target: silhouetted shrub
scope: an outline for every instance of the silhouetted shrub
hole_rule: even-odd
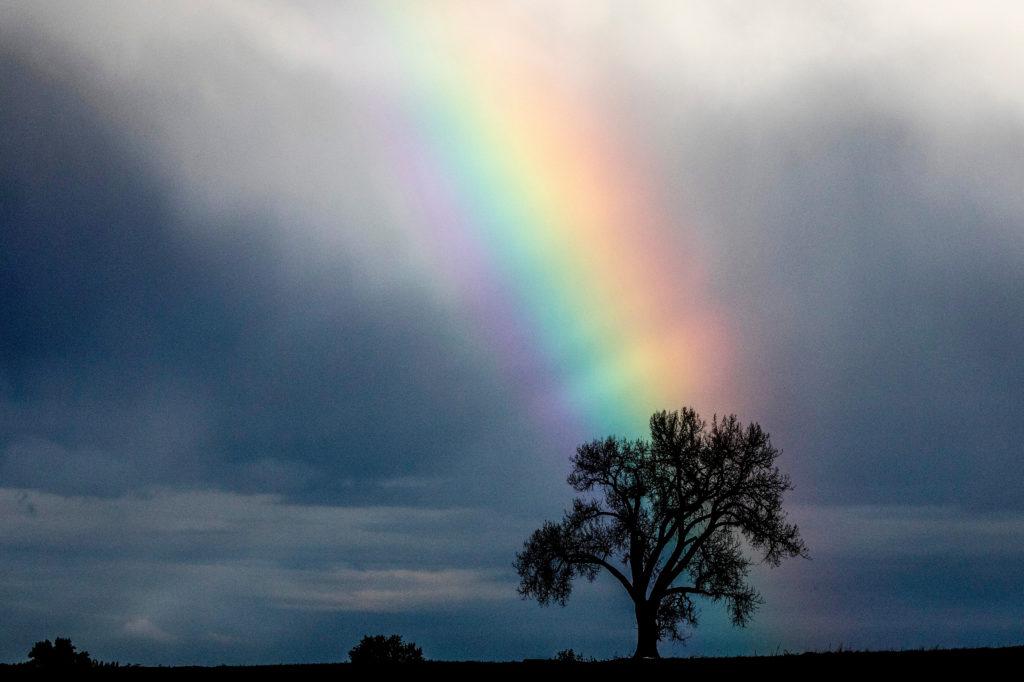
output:
[[[390,636],[379,635],[373,636],[364,636],[360,642],[349,651],[349,658],[353,664],[399,663],[414,663],[423,662],[422,649],[411,642],[405,643],[400,635],[395,634]]]
[[[561,663],[577,663],[586,662],[585,658],[570,648],[559,651],[555,656],[554,660]]]
[[[28,654],[30,667],[52,669],[56,668],[65,669],[88,669],[93,667],[95,663],[87,651],[77,651],[69,638],[56,638],[52,644],[49,640],[37,641]]]

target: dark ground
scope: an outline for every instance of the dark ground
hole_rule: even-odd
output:
[[[528,660],[520,662],[429,662],[399,667],[405,672],[416,671],[416,675],[493,674],[510,673],[524,675],[558,676],[599,673],[679,674],[719,675],[732,673],[803,674],[852,674],[872,672],[947,673],[955,671],[990,672],[1016,677],[1024,660],[1024,646],[1002,648],[946,649],[870,652],[853,651],[722,658],[698,657],[636,662],[629,659],[586,663],[562,663],[546,660]],[[246,674],[343,678],[380,668],[339,663],[295,665],[199,667],[195,666],[163,667],[123,667],[94,670],[95,673],[117,675],[153,674],[185,678],[199,674]],[[0,665],[0,677],[6,677],[11,673],[32,671],[22,666]]]

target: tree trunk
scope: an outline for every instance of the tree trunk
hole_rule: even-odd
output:
[[[637,622],[637,645],[634,655],[634,659],[649,658],[659,658],[659,654],[657,649],[658,635],[656,621],[657,606],[643,602],[635,605],[635,611]]]

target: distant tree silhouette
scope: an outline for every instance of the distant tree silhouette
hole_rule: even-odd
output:
[[[34,644],[28,655],[30,660],[28,665],[35,668],[56,669],[91,669],[95,664],[87,651],[77,651],[69,638],[56,638],[52,644],[49,640],[38,641]]]
[[[588,660],[574,650],[570,648],[568,649],[561,650],[555,654],[554,660],[560,663],[579,663],[586,662]]]
[[[369,636],[364,636],[358,644],[349,651],[349,657],[352,664],[391,663],[414,663],[423,662],[422,649],[411,642],[405,643],[400,635],[394,634],[387,637],[383,635]]]
[[[781,495],[791,488],[790,480],[774,464],[779,452],[756,422],[744,428],[734,415],[706,424],[692,408],[653,414],[650,420],[651,441],[608,438],[578,446],[567,481],[579,493],[560,523],[546,522],[526,541],[514,564],[521,579],[518,590],[524,598],[535,598],[542,604],[565,604],[577,576],[593,581],[604,569],[623,586],[633,601],[638,633],[635,658],[658,657],[657,643],[664,638],[686,639],[683,628],[697,626],[696,596],[727,603],[733,624],[744,626],[762,599],[746,580],[753,561],[745,556],[744,545],[755,551],[766,564],[777,566],[785,556],[807,556],[797,526],[786,522]]]

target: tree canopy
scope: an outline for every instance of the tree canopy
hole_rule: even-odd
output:
[[[564,606],[578,577],[594,580],[603,570],[613,576],[632,598],[637,622],[637,657],[658,657],[657,642],[666,638],[682,640],[697,622],[696,597],[726,603],[734,625],[746,625],[762,598],[748,581],[750,567],[758,560],[776,567],[785,557],[807,556],[797,525],[786,522],[781,496],[792,487],[788,476],[780,472],[775,463],[780,452],[756,422],[744,427],[734,415],[706,422],[690,407],[679,411],[654,413],[650,420],[650,440],[609,437],[578,446],[567,481],[578,494],[560,522],[547,521],[531,535],[515,558],[521,596]]]
[[[372,636],[366,635],[349,652],[350,661],[354,664],[409,663],[418,663],[424,661],[422,649],[411,642],[405,643],[400,635],[395,634],[390,636],[378,635]]]
[[[57,669],[88,669],[94,667],[96,664],[87,651],[77,651],[77,647],[71,643],[70,638],[58,638],[52,642],[48,640],[36,641],[29,653],[29,665],[34,668]]]

